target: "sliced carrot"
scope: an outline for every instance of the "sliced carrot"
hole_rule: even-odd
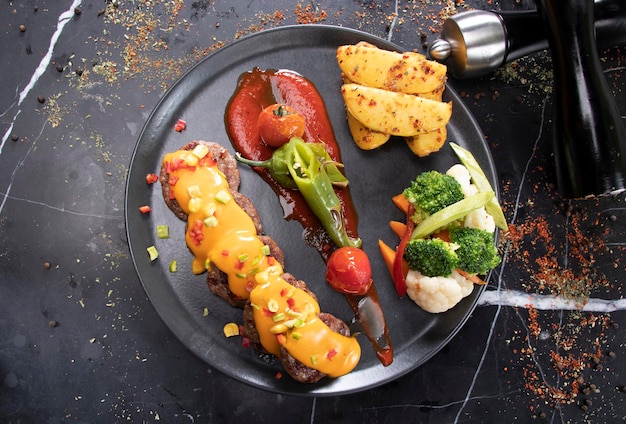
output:
[[[485,285],[488,284],[477,275],[475,274],[470,274],[465,271],[460,269],[456,269],[457,273],[458,273],[465,278],[471,281],[475,284],[480,285]]]
[[[406,224],[398,221],[390,221],[389,225],[393,232],[400,238],[405,234],[406,230]]]
[[[449,242],[451,241],[450,237],[450,233],[449,230],[441,230],[436,233],[433,234],[433,238],[434,237],[441,239],[442,241]]]
[[[386,265],[391,276],[393,277],[393,264],[395,260],[396,253],[394,249],[389,246],[383,241],[379,239],[378,242],[379,248],[381,252],[382,257]]]
[[[399,208],[405,215],[409,209],[409,203],[405,196],[401,193],[391,198],[395,206]]]

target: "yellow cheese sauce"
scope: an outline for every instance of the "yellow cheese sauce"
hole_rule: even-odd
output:
[[[254,285],[254,274],[275,263],[274,259],[268,256],[270,251],[258,237],[252,219],[233,199],[225,177],[210,158],[200,157],[201,152],[179,150],[165,155],[164,162],[169,164],[170,191],[188,217],[186,237],[187,245],[194,256],[192,271],[197,274],[205,272],[209,264],[213,264],[228,276],[228,284],[231,291],[240,298],[245,299],[249,298],[249,292]]]
[[[361,351],[360,346],[355,337],[348,337],[332,331],[319,317],[319,306],[315,299],[303,290],[294,287],[282,278],[283,270],[278,265],[255,275],[257,284],[250,294],[250,300],[253,306],[254,321],[264,347],[275,355],[279,356],[281,344],[295,358],[302,363],[332,377],[337,377],[349,373],[358,363]]]
[[[268,352],[280,357],[280,345],[284,346],[290,354],[304,364],[332,377],[336,377],[349,373],[359,362],[361,350],[356,338],[343,336],[333,331],[317,317],[320,312],[318,303],[306,292],[291,285],[281,277],[284,271],[275,259],[270,256],[269,248],[258,237],[254,223],[248,214],[233,199],[225,176],[220,172],[205,146],[199,145],[191,151],[181,150],[167,154],[163,160],[169,175],[170,195],[189,217],[186,232],[186,243],[193,255],[192,269],[195,274],[204,273],[211,263],[227,275],[229,288],[239,298],[251,300],[254,310],[254,320],[262,344]]]

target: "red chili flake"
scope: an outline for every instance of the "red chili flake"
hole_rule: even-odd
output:
[[[287,298],[287,303],[290,309],[293,309],[295,305],[295,300],[293,298],[289,298],[288,300]]]
[[[177,176],[170,176],[168,180],[168,184],[171,186],[175,186],[179,179],[179,177]]]
[[[151,207],[147,205],[145,205],[140,207],[139,206],[139,211],[144,214],[146,214],[150,212],[151,211]]]
[[[183,158],[176,158],[170,162],[166,162],[166,173],[170,173],[179,169],[183,167],[185,163]]]
[[[326,354],[328,360],[332,360],[332,359],[337,353],[337,351],[333,348],[327,352],[327,356]]]
[[[174,127],[174,130],[178,132],[181,132],[186,129],[186,123],[184,120],[180,119],[178,119],[177,122]]]
[[[255,282],[253,281],[248,280],[246,283],[246,288],[245,286],[246,291],[250,292],[254,289],[255,285]]]
[[[262,310],[264,315],[267,317],[271,317],[274,316],[274,313],[270,311],[266,308],[263,308]]]
[[[286,341],[286,338],[284,334],[280,334],[276,335],[277,340],[280,345],[284,345]]]
[[[190,236],[195,244],[200,245],[204,237],[204,235],[202,231],[204,223],[200,220],[196,220],[198,221],[195,221],[192,227],[189,231]]]
[[[206,167],[212,167],[217,166],[217,162],[215,158],[211,155],[206,154],[206,156],[199,160],[199,166]]]
[[[243,337],[242,340],[242,347],[247,348],[249,348],[251,343],[249,338],[247,337]]]
[[[241,260],[237,259],[237,262],[235,264],[235,268],[239,270],[242,270],[244,266],[244,264]]]
[[[289,291],[285,288],[283,288],[282,290],[281,288],[280,295],[281,297],[285,297]]]
[[[159,178],[157,174],[153,173],[150,173],[146,175],[146,180],[147,184],[153,184],[157,182]]]
[[[372,100],[369,101],[368,106],[374,106],[378,103],[376,101],[372,99]]]
[[[273,266],[275,263],[276,262],[274,257],[270,256],[266,259],[268,260],[268,264],[269,266]]]
[[[277,373],[276,371],[275,378],[277,379],[281,379],[283,375],[279,370]]]
[[[223,251],[222,249],[221,255],[224,256],[228,256],[229,254],[229,250],[225,249]]]

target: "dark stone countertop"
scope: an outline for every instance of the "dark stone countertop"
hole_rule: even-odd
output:
[[[260,390],[218,372],[185,347],[159,317],[142,288],[129,253],[124,216],[125,186],[132,153],[143,125],[168,88],[194,64],[246,34],[278,26],[316,23],[358,29],[395,43],[403,49],[425,52],[425,44],[435,40],[445,16],[471,9],[527,10],[535,6],[531,1],[306,2],[274,1],[25,0],[3,2],[0,18],[0,55],[4,63],[0,87],[0,336],[0,421],[8,423],[85,423],[142,422],[191,423],[252,422],[262,423],[407,422],[622,422],[625,418],[625,303],[623,298],[625,197],[624,193],[582,200],[563,200],[558,193],[551,142],[553,107],[550,54],[544,51],[521,59],[479,79],[449,81],[480,125],[496,165],[503,207],[512,229],[502,237],[503,263],[489,277],[488,286],[466,324],[445,347],[419,368],[382,386],[337,397],[292,396]],[[625,47],[600,50],[605,76],[622,112],[626,113]]]

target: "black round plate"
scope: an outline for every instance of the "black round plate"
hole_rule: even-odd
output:
[[[356,392],[388,382],[416,368],[436,353],[453,337],[468,318],[482,289],[477,287],[471,295],[450,311],[440,314],[427,314],[407,298],[399,299],[378,250],[377,240],[382,239],[394,247],[398,241],[387,224],[391,219],[402,220],[403,216],[392,204],[391,197],[402,191],[419,172],[434,169],[444,171],[457,161],[449,146],[428,158],[419,158],[413,155],[402,140],[394,140],[374,151],[361,151],[352,141],[346,122],[344,104],[340,93],[341,75],[335,56],[337,46],[365,41],[390,50],[401,50],[398,46],[360,31],[323,25],[284,26],[250,35],[220,49],[191,69],[169,90],[150,116],[140,136],[130,165],[126,193],[126,225],[131,254],[141,283],[159,315],[181,342],[210,365],[232,377],[257,387],[281,393],[320,396]],[[159,184],[148,186],[145,180],[146,173],[158,173],[163,155],[196,138],[220,143],[233,151],[224,127],[224,110],[240,75],[254,68],[288,69],[298,72],[313,82],[325,100],[342,153],[359,217],[359,231],[372,264],[374,279],[387,320],[395,350],[394,363],[383,368],[365,337],[359,336],[363,353],[360,363],[350,375],[310,385],[296,383],[286,375],[279,379],[274,375],[282,369],[275,359],[260,355],[251,348],[244,348],[239,337],[225,338],[222,327],[229,322],[242,322],[242,314],[209,292],[203,276],[194,276],[190,270],[191,256],[184,243],[184,224],[171,213],[163,201]],[[277,198],[266,184],[247,167],[241,165],[242,181],[240,190],[254,202],[261,216],[265,232],[275,239],[286,255],[286,270],[305,281],[320,299],[321,308],[349,322],[353,315],[343,296],[333,291],[324,281],[325,266],[316,251],[304,244],[299,223],[285,221]],[[448,87],[443,98],[453,102],[453,115],[448,127],[448,138],[472,151],[493,183],[495,179],[494,165],[478,125],[453,90]],[[159,239],[156,235],[157,225],[170,225],[170,239]],[[146,248],[154,244],[161,255],[156,261],[150,262]],[[172,129],[179,118],[187,121],[187,129],[179,133]],[[137,211],[140,205],[151,205],[152,213],[144,215]],[[174,259],[178,264],[178,272],[170,273],[169,264]]]

